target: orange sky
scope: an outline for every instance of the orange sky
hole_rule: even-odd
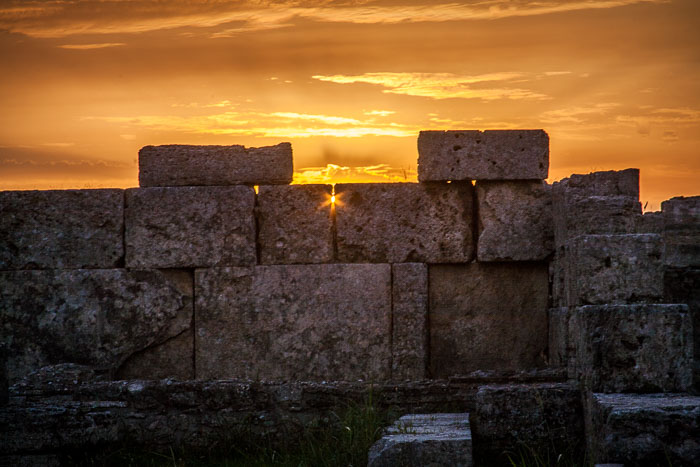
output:
[[[700,3],[696,0],[486,0],[445,3],[414,0],[297,1],[287,2],[205,0],[164,2],[153,0],[86,1],[82,0],[3,1],[0,5],[0,189],[122,187],[137,186],[137,150],[146,144],[242,144],[256,146],[292,141],[297,181],[415,181],[416,141],[420,129],[544,128],[551,137],[550,180],[588,171],[640,167],[642,179],[642,201],[652,209],[671,196],[700,194]]]

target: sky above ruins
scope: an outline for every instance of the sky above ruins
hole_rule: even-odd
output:
[[[498,0],[429,2],[417,0],[291,1],[157,0],[4,0],[0,5],[0,104],[0,189],[112,187],[137,187],[137,150],[147,144],[242,144],[253,147],[292,141],[297,182],[416,181],[417,136],[420,129],[474,129],[543,128],[550,134],[550,182],[574,173],[640,167],[643,203],[651,210],[671,196],[700,194],[700,33],[700,3],[696,0]]]

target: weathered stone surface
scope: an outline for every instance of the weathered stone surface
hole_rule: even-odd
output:
[[[255,148],[246,148],[242,145],[222,146],[201,146],[179,145],[145,146],[139,152],[139,182],[141,187],[166,186],[224,186],[242,184],[254,185],[291,183],[293,174],[292,148],[290,143],[281,143],[274,146]]]
[[[670,267],[700,267],[700,195],[691,197],[678,197],[662,202],[661,206],[664,222],[665,264]]]
[[[113,189],[89,190],[9,191],[0,191],[0,270],[29,269],[48,269],[109,268],[118,266],[123,259],[124,251],[122,235],[123,227],[123,190]]]
[[[473,253],[472,222],[473,187],[466,183],[438,184],[417,184],[411,183],[377,184],[339,184],[335,186],[336,200],[338,260],[342,262],[470,262]]]
[[[198,379],[243,378],[267,380],[346,380],[367,379],[378,381],[390,379],[391,273],[389,264],[324,264],[316,265],[261,266],[251,268],[217,268],[196,270],[196,369]]]
[[[571,241],[571,247],[568,251],[566,274],[569,306],[592,304],[617,304],[643,302],[659,302],[663,294],[663,273],[662,254],[663,244],[660,234],[628,234],[626,235],[589,235],[578,237]]]
[[[566,203],[558,203],[554,215],[554,226],[556,243],[559,247],[574,238],[582,235],[599,234],[619,234],[636,233],[642,218],[641,203],[635,198],[628,196],[598,196],[580,197],[571,196]]]
[[[553,307],[563,307],[568,305],[566,282],[566,269],[568,265],[566,259],[567,256],[566,251],[567,250],[566,246],[561,246],[556,248],[555,247],[554,255],[549,263],[549,275],[551,286],[551,303]]]
[[[570,313],[568,308],[563,307],[561,308],[553,308],[549,310],[549,344],[548,349],[549,365],[553,367],[562,367],[566,368],[568,363],[569,349],[569,329],[568,329]]]
[[[371,447],[368,456],[368,467],[384,467],[407,466],[405,467],[442,466],[469,467],[473,465],[472,452],[472,441],[468,413],[448,414],[412,414],[401,417],[390,427],[386,430],[386,434]]]
[[[599,392],[650,392],[687,391],[692,385],[692,325],[687,305],[603,305],[577,307],[571,314],[569,325],[569,336],[574,355],[570,363],[575,368],[569,374],[583,379],[589,389]]]
[[[547,311],[548,287],[547,266],[543,263],[474,263],[467,265],[431,265],[429,271],[430,372],[432,377],[441,378],[478,370],[521,370],[543,366],[548,338]]]
[[[683,303],[688,305],[693,325],[694,367],[694,387],[698,394],[700,394],[700,268],[667,268],[664,273],[664,301],[667,303]]]
[[[475,408],[472,412],[472,428],[475,444],[475,460],[478,465],[506,465],[509,461],[503,452],[516,453],[524,446],[541,455],[546,452],[558,454],[563,453],[575,454],[583,450],[584,423],[580,391],[573,385],[558,383],[542,383],[538,384],[512,384],[488,385],[480,387],[476,395]]]
[[[392,380],[421,380],[426,378],[428,347],[428,265],[421,263],[402,263],[392,265]]]
[[[418,178],[420,182],[456,180],[498,180],[531,179],[543,180],[548,177],[549,159],[549,136],[542,130],[466,130],[464,131],[421,131],[418,140]]]
[[[590,423],[587,423],[587,438],[589,449],[589,454],[595,462],[617,462],[632,467],[643,467],[655,465],[670,465],[682,467],[694,467],[700,465],[700,397],[694,397],[682,394],[592,394]]]
[[[331,199],[332,187],[328,185],[292,185],[288,186],[261,186],[258,195],[258,213],[259,231],[258,242],[260,246],[261,263],[266,264],[322,263],[333,261],[333,224],[331,214]]]
[[[553,253],[552,209],[550,193],[547,185],[540,181],[513,181],[485,182],[481,181],[476,184],[477,198],[478,202],[479,234],[477,245],[477,261],[536,261],[545,259]]]
[[[45,365],[67,362],[73,362],[115,370],[131,355],[145,348],[163,342],[190,327],[192,316],[192,279],[190,274],[176,271],[134,270],[113,269],[109,270],[69,270],[0,272],[0,316],[2,324],[2,340],[8,350],[8,370],[10,382]]]
[[[115,375],[116,379],[126,380],[131,379],[162,379],[167,378],[181,380],[195,379],[194,368],[194,330],[190,327],[179,334],[160,344],[142,350],[130,356],[117,371]]]
[[[638,222],[636,230],[637,233],[654,233],[663,234],[664,228],[664,223],[663,214],[659,211],[654,212],[645,212],[642,216],[638,218]]]
[[[574,174],[567,178],[553,184],[553,195],[555,199],[565,193],[569,196],[583,197],[596,196],[628,196],[639,200],[639,169],[633,168],[623,170],[617,171],[604,171],[594,172],[587,174]]]
[[[126,266],[132,268],[169,268],[253,265],[256,261],[255,226],[254,212],[255,196],[253,188],[244,186],[227,187],[183,187],[130,189],[126,191]]]

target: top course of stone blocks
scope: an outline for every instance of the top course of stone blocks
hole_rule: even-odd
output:
[[[201,146],[179,145],[146,146],[139,151],[139,182],[141,187],[194,186],[261,185],[278,185],[291,183],[293,175],[292,144],[285,142],[277,145],[257,148],[246,148],[242,145],[222,146]]]
[[[418,178],[420,182],[443,181],[490,180],[541,180],[547,178],[549,165],[549,136],[542,130],[490,130],[484,131],[471,130],[467,131],[421,131],[418,140]]]

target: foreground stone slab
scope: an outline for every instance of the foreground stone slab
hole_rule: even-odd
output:
[[[543,263],[474,263],[466,265],[431,265],[429,271],[430,374],[435,378],[442,378],[478,370],[524,370],[543,366],[548,337],[547,322],[548,280],[547,265]]]
[[[269,186],[259,187],[258,200],[258,217],[259,229],[258,242],[260,246],[261,263],[266,264],[322,263],[333,261],[333,223],[331,215],[331,185],[307,185]]]
[[[243,184],[253,185],[274,184],[291,184],[293,173],[292,148],[290,143],[281,143],[277,145],[257,148],[246,148],[242,145],[222,146],[202,146],[180,145],[146,146],[139,151],[139,183],[141,187],[168,186],[223,186]]]
[[[660,301],[663,295],[663,244],[661,236],[657,234],[628,234],[624,235],[589,235],[578,237],[571,241],[567,254],[566,283],[569,306],[592,304],[617,304]]]
[[[126,227],[125,231],[126,253],[126,266],[132,268],[191,268],[195,267],[253,265],[256,261],[255,222],[254,215],[255,194],[252,187],[235,186],[231,187],[186,187],[130,189],[126,191]]]
[[[463,183],[441,184],[423,184],[405,183],[387,184],[375,183],[371,184],[339,184],[335,186],[336,201],[338,260],[342,262],[426,262],[437,263],[470,261],[473,253],[472,222],[473,186]]]
[[[661,203],[664,225],[665,254],[664,259],[665,265],[669,267],[691,267],[700,268],[700,196],[692,197],[676,197]]]
[[[469,467],[473,465],[472,452],[472,441],[468,413],[441,413],[437,414],[413,414],[402,416],[390,427],[386,430],[386,434],[371,447],[368,456],[368,467],[414,466],[419,467],[431,465],[442,466]]]
[[[545,259],[553,253],[553,241],[551,199],[548,187],[544,182],[533,181],[485,182],[479,181],[476,186],[478,204],[479,234],[477,245],[477,261],[536,261]]]
[[[515,454],[525,446],[530,450],[541,453],[547,452],[568,453],[574,457],[578,453],[583,458],[584,445],[582,441],[584,436],[583,410],[580,391],[575,385],[560,383],[539,383],[537,384],[494,384],[481,386],[476,395],[475,408],[472,412],[472,428],[475,444],[475,460],[478,465],[508,465],[508,460],[504,452]]]
[[[380,381],[390,379],[391,340],[391,268],[388,264],[326,264],[316,265],[262,266],[250,268],[217,268],[197,270],[195,276],[196,304],[196,361],[197,377],[202,379],[241,378],[276,381],[313,380],[351,380],[364,379]]]
[[[542,130],[489,130],[485,131],[471,130],[458,131],[421,131],[418,140],[418,178],[419,182],[458,180],[498,180],[531,179],[543,180],[548,177],[549,159],[549,136]]]
[[[0,270],[104,268],[117,267],[123,260],[124,251],[122,235],[123,227],[123,190],[113,189],[89,190],[9,191],[0,191]]]
[[[8,351],[8,375],[11,383],[27,373],[50,364],[74,362],[114,371],[134,353],[172,338],[190,327],[192,318],[192,278],[190,274],[173,271],[111,269],[113,270],[67,270],[0,272],[0,288],[2,295],[0,302],[0,316],[3,328],[2,339]],[[191,354],[179,355],[175,358],[191,358]],[[138,376],[147,377],[152,373],[147,371]]]
[[[392,380],[422,380],[427,377],[428,333],[428,265],[421,263],[402,263],[392,265]]]
[[[669,465],[685,467],[693,467],[700,464],[700,397],[683,394],[596,394],[592,394],[590,419],[587,429],[587,438],[590,454],[595,462],[614,462],[630,466]]]
[[[578,307],[572,312],[569,323],[569,337],[574,356],[570,363],[569,376],[583,380],[589,389],[598,392],[656,392],[687,391],[692,386],[692,370],[693,354],[692,325],[687,305],[607,305]]]

